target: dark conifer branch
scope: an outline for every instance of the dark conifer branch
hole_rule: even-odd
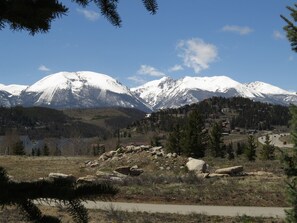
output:
[[[6,24],[13,30],[19,31],[23,30],[27,30],[32,35],[39,33],[44,33],[49,31],[51,27],[51,22],[56,19],[66,15],[69,9],[59,0],[0,0],[0,30],[4,28]],[[92,3],[94,3],[98,8],[103,16],[106,17],[109,22],[116,27],[120,27],[122,22],[119,14],[117,10],[118,6],[118,0],[71,0],[74,2],[83,7],[85,7]],[[152,14],[156,14],[158,7],[156,0],[142,0],[143,3],[147,11],[148,11]]]
[[[6,172],[4,168],[0,167],[0,206],[9,205],[16,205],[21,209],[28,220],[35,222],[61,222],[57,218],[49,216],[43,215],[37,206],[33,202],[33,200],[44,200],[49,202],[52,201],[64,204],[67,208],[67,210],[73,218],[74,222],[88,223],[88,214],[87,209],[83,206],[81,202],[86,199],[90,199],[99,197],[102,198],[109,198],[116,194],[119,191],[111,185],[103,182],[99,183],[85,184],[78,184],[75,180],[67,179],[53,179],[47,178],[31,182],[18,182],[9,180]]]

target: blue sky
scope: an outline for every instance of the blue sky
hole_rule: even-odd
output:
[[[150,80],[158,79],[165,75],[176,79],[185,76],[203,76],[226,75],[237,81],[244,83],[255,81],[263,81],[285,89],[297,91],[297,54],[291,50],[282,28],[285,24],[279,15],[290,15],[285,6],[295,4],[294,0],[163,0],[158,0],[159,6],[158,14],[152,16],[145,9],[140,0],[119,1],[119,12],[123,21],[122,28],[113,27],[98,11],[94,5],[84,8],[65,0],[65,4],[71,7],[68,15],[54,21],[49,33],[32,36],[25,31],[15,32],[6,28],[0,31],[1,48],[0,53],[0,84],[31,84],[50,74],[61,71],[93,71],[110,75],[129,87],[134,87]]]

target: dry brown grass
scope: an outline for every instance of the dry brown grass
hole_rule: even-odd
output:
[[[110,161],[102,163],[97,168],[89,168],[83,167],[86,160],[94,160],[94,157],[31,157],[9,156],[0,156],[0,165],[6,168],[9,174],[18,180],[30,180],[48,176],[49,172],[59,172],[67,174],[71,174],[77,177],[95,174],[97,170],[112,172],[116,167],[126,165],[137,165],[145,171],[141,176],[132,178],[127,178],[124,183],[118,185],[120,191],[115,199],[123,201],[135,201],[165,203],[209,204],[216,205],[269,206],[287,206],[285,194],[285,180],[279,161],[265,161],[247,162],[243,159],[232,160],[207,158],[205,159],[210,166],[212,171],[218,168],[236,165],[243,165],[246,171],[266,171],[274,173],[274,176],[264,177],[235,177],[212,179],[198,179],[192,174],[187,173],[185,169],[180,169],[181,165],[185,164],[186,159],[181,157],[170,160],[166,158],[160,158],[156,159],[145,152],[144,153],[131,155],[126,158],[119,161]],[[165,169],[170,166],[170,170]],[[163,170],[159,169],[163,166]]]
[[[79,157],[81,156],[73,157],[56,157],[48,156],[40,157],[18,156],[0,156],[0,165],[4,167],[7,171],[9,175],[13,176],[16,180],[30,180],[37,179],[41,177],[46,177],[49,173],[54,172],[58,172],[67,174],[71,174],[77,177],[84,176],[88,174],[86,169],[79,167],[87,160],[93,160],[95,157]]]

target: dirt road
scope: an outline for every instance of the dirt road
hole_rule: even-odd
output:
[[[284,144],[281,140],[280,142],[280,137],[283,136],[291,134],[289,133],[283,133],[281,134],[269,134],[269,139],[271,140],[271,144],[280,148],[293,148],[293,144]],[[258,140],[261,144],[264,144],[265,140],[265,136],[261,136],[263,137],[259,137]]]
[[[285,218],[285,208],[279,207],[257,207],[235,206],[217,206],[195,205],[182,205],[160,204],[156,204],[134,203],[112,202],[94,202],[88,201],[83,204],[89,209],[103,209],[107,210],[113,208],[117,210],[129,211],[130,212],[138,211],[142,212],[161,213],[177,213],[181,214],[200,213],[208,215],[231,216],[239,216],[244,215],[256,217],[272,217]]]

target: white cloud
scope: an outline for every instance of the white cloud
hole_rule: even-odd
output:
[[[165,76],[166,75],[162,72],[151,66],[145,65],[141,65],[140,69],[136,72],[139,74],[143,75],[147,75],[157,77]]]
[[[207,69],[209,68],[209,64],[213,62],[218,58],[218,54],[216,46],[212,44],[206,43],[201,39],[195,38],[197,39],[192,39],[184,41],[184,40],[179,42],[177,46],[178,50],[180,50],[179,56],[182,58],[185,66],[194,69],[195,73],[199,73],[202,70]]]
[[[288,60],[289,58],[289,61],[293,61],[294,60],[294,56],[290,55],[292,56],[289,56]]]
[[[273,35],[274,39],[278,40],[283,39],[285,39],[285,35],[280,32],[281,31],[275,30],[274,29]]]
[[[85,9],[77,9],[77,13],[78,12],[81,14],[87,19],[91,21],[95,21],[99,19],[100,15],[100,14],[94,11]]]
[[[184,69],[181,65],[175,65],[167,70],[170,72],[173,72],[180,71]]]
[[[50,69],[44,65],[40,65],[38,68],[39,71],[48,72],[50,71]]]
[[[127,78],[127,79],[132,81],[138,84],[142,84],[146,83],[146,80],[145,80],[138,76],[131,76]]]
[[[254,31],[251,28],[247,26],[241,26],[231,25],[227,25],[223,27],[222,30],[223,31],[228,32],[232,32],[236,33],[240,35],[246,35]]]

